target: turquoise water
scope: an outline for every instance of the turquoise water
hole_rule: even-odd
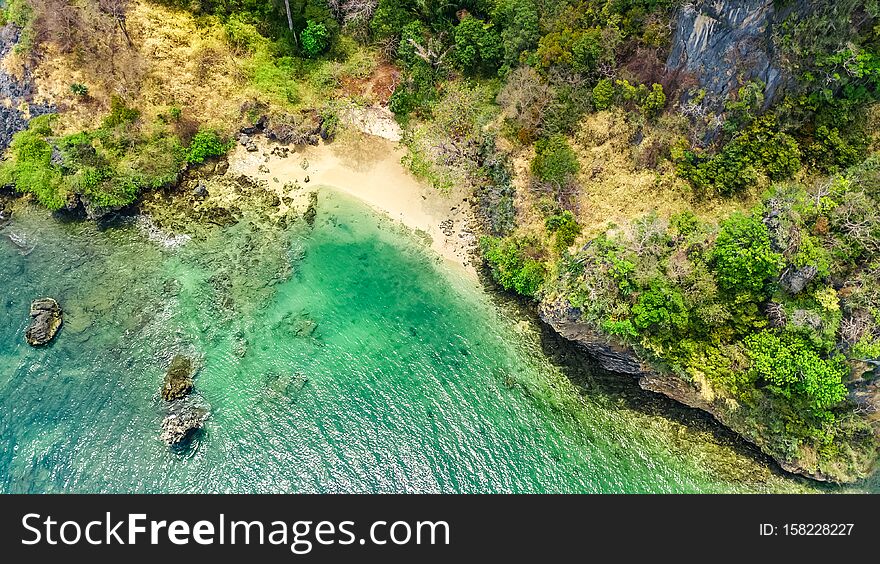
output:
[[[639,396],[627,398],[600,386],[577,387],[565,376],[565,367],[546,356],[539,331],[520,311],[492,298],[472,280],[432,258],[414,237],[341,194],[323,190],[314,230],[298,224],[286,230],[261,228],[247,222],[201,230],[184,245],[149,233],[142,221],[128,220],[98,229],[94,224],[57,221],[40,210],[22,207],[0,239],[0,492],[669,492],[804,491],[809,485],[781,474],[704,420],[688,426],[662,408],[639,409]],[[210,420],[188,448],[171,450],[158,439],[167,406],[157,393],[171,358],[180,352],[194,358],[198,366],[193,401],[210,407]],[[65,324],[52,346],[33,350],[23,340],[29,301],[40,296],[55,296],[65,309]]]

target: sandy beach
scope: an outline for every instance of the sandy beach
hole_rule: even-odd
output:
[[[267,182],[270,189],[283,190],[285,185],[298,184],[302,189],[296,191],[304,195],[311,191],[303,188],[329,187],[354,197],[412,229],[423,231],[430,236],[432,249],[443,258],[477,276],[470,255],[475,239],[470,226],[472,213],[463,193],[443,194],[413,176],[400,162],[405,150],[392,140],[350,131],[331,143],[304,147],[282,146],[259,135],[252,138],[258,151],[248,151],[240,142],[229,156],[229,174],[242,174]]]

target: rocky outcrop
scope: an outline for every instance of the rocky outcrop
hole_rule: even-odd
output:
[[[623,345],[580,319],[580,310],[571,306],[563,300],[540,303],[540,315],[543,321],[563,337],[579,345],[605,370],[638,378],[639,386],[644,390],[664,395],[680,403],[705,412],[774,459],[784,470],[820,481],[837,482],[851,482],[861,477],[869,463],[861,460],[861,469],[837,468],[832,474],[818,468],[814,454],[808,450],[791,457],[779,456],[771,446],[771,440],[763,434],[760,428],[748,423],[748,409],[734,401],[716,395],[709,385],[688,381],[662,369],[657,369],[641,359],[635,349]],[[874,409],[880,405],[880,386],[873,383],[860,386],[852,395],[869,409]]]
[[[309,195],[308,206],[305,212],[303,217],[307,224],[310,228],[314,227],[315,222],[317,214],[318,194],[317,192],[310,192]]]
[[[26,340],[32,346],[40,346],[45,345],[52,341],[61,327],[63,314],[60,306],[57,301],[51,298],[41,298],[36,300],[31,304],[30,311],[31,322],[26,331]]]
[[[299,113],[291,114],[282,114],[269,117],[264,126],[264,132],[269,139],[285,144],[304,145],[318,145],[322,138],[326,140],[332,136],[325,126],[323,119],[316,110],[305,110]]]
[[[209,410],[203,407],[189,404],[180,404],[165,417],[162,422],[162,432],[160,436],[161,440],[168,446],[174,446],[182,444],[197,431],[203,428],[205,422],[208,418],[210,414]]]
[[[780,285],[787,291],[792,294],[797,294],[803,291],[807,286],[816,276],[818,272],[818,268],[813,265],[809,265],[799,268],[792,268],[786,271],[780,278]]]
[[[771,0],[696,0],[684,4],[677,15],[672,49],[666,63],[667,72],[678,76],[686,85],[688,76],[696,82],[697,88],[704,90],[703,112],[718,114],[723,111],[725,99],[736,93],[740,87],[750,81],[759,81],[765,85],[764,102],[765,108],[778,99],[786,85],[788,78],[780,64],[773,38],[774,31],[795,11],[809,11],[809,3],[799,0],[794,2],[782,3]],[[686,93],[681,103],[689,102]]]
[[[541,304],[540,313],[542,319],[563,337],[581,346],[601,367],[607,371],[635,376],[645,375],[651,372],[651,368],[637,357],[635,351],[618,343],[579,321],[581,311],[562,301]]]
[[[171,401],[185,397],[192,390],[193,384],[194,365],[192,360],[182,355],[176,355],[173,359],[166,373],[161,392],[162,396],[165,401]]]
[[[12,211],[11,206],[6,202],[0,193],[0,230],[2,230],[5,226],[11,222],[12,216]]]
[[[0,105],[0,152],[4,151],[10,144],[15,133],[26,129],[31,118],[55,111],[49,104],[34,103],[34,83],[28,68],[24,68],[21,76],[14,76],[10,74],[0,66],[0,100],[4,101]],[[19,40],[20,30],[11,24],[0,26],[0,59],[5,58]]]

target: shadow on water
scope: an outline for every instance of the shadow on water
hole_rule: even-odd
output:
[[[518,317],[526,320],[538,330],[542,352],[551,364],[561,371],[577,388],[583,394],[593,400],[608,406],[615,406],[652,417],[661,417],[685,428],[688,436],[700,435],[700,441],[707,439],[739,456],[748,458],[765,467],[775,476],[818,490],[832,493],[842,491],[846,486],[823,483],[784,471],[775,460],[764,453],[756,446],[721,424],[706,412],[680,403],[664,395],[642,389],[638,383],[638,378],[605,370],[579,345],[564,338],[540,318],[536,304],[531,300],[506,292],[493,281],[484,268],[479,274],[480,281],[497,307],[512,312]]]

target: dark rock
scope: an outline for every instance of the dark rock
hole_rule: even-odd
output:
[[[12,217],[12,213],[11,206],[9,206],[0,198],[0,229],[1,229],[11,222]]]
[[[34,103],[35,85],[30,68],[26,66],[22,77],[15,77],[0,68],[0,100],[7,102],[0,105],[0,153],[8,147],[15,133],[26,129],[31,118],[50,113],[56,110],[48,104]],[[20,37],[20,30],[11,23],[0,27],[0,60],[4,59],[18,41]]]
[[[198,181],[197,185],[193,190],[193,195],[199,198],[205,197],[209,195],[208,189],[206,183],[203,181]]]
[[[169,446],[174,446],[182,443],[196,431],[202,428],[210,413],[206,408],[190,405],[181,405],[175,409],[164,418],[162,422],[162,428],[161,439]]]
[[[271,154],[280,158],[286,158],[289,156],[290,150],[288,147],[282,146],[274,146],[271,151]]]
[[[562,301],[548,304],[542,304],[540,314],[542,319],[563,337],[580,345],[603,369],[613,372],[637,376],[645,375],[652,372],[650,366],[640,360],[634,350],[618,343],[600,333],[586,324],[579,322],[580,312]]]
[[[52,341],[62,324],[63,312],[57,301],[51,298],[41,298],[36,300],[31,304],[30,311],[31,322],[26,331],[26,340],[32,346],[42,346]]]
[[[247,135],[255,135],[262,132],[266,126],[267,120],[267,115],[262,115],[251,125],[245,126],[240,129],[240,132]]]
[[[248,134],[243,133],[239,135],[238,140],[239,144],[243,146],[249,152],[258,152],[258,147],[254,141]],[[227,167],[228,169],[228,162]]]
[[[811,265],[800,268],[793,268],[788,270],[780,279],[781,286],[787,291],[792,294],[797,294],[803,291],[812,280],[814,279],[818,272],[818,267]]]
[[[303,217],[309,227],[313,227],[316,219],[317,210],[318,196],[317,192],[311,192],[309,195],[309,204],[305,213]]]
[[[271,139],[286,144],[304,145],[309,144],[315,145],[319,143],[323,120],[315,110],[307,110],[297,113],[276,115],[269,119],[265,128],[266,135]]]
[[[171,401],[185,397],[192,390],[194,367],[192,360],[182,355],[176,355],[172,360],[171,364],[166,373],[161,393],[163,398],[167,401]]]
[[[677,16],[676,30],[672,43],[673,47],[666,63],[667,73],[694,77],[699,88],[705,91],[704,105],[708,113],[721,114],[728,96],[736,94],[739,88],[749,81],[759,81],[765,84],[764,110],[780,97],[789,81],[779,63],[780,58],[773,39],[779,28],[794,11],[810,11],[810,3],[801,1],[782,3],[771,0],[697,0],[683,5]],[[685,105],[688,100],[686,95],[681,101]],[[710,137],[718,132],[712,130]]]

